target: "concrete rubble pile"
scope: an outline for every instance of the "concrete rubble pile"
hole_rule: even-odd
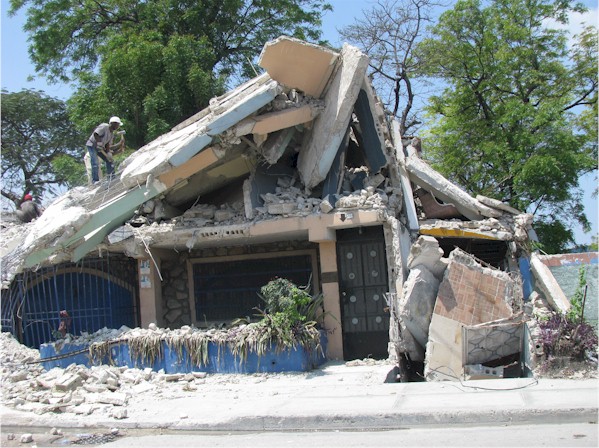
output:
[[[2,332],[0,337],[2,358],[2,363],[0,383],[2,387],[2,403],[17,410],[31,412],[38,414],[55,413],[68,413],[76,415],[89,415],[93,414],[116,419],[127,419],[127,406],[131,397],[143,394],[152,394],[156,399],[172,397],[182,392],[195,390],[206,382],[214,384],[227,383],[236,375],[208,375],[202,371],[185,374],[166,374],[162,371],[156,372],[149,368],[142,369],[104,365],[87,367],[83,365],[71,364],[65,369],[56,367],[45,371],[41,364],[38,350],[27,348],[14,339],[10,334]],[[188,333],[189,329],[170,330],[157,328],[151,329],[125,329],[116,330],[104,329],[90,335],[85,335],[75,338],[71,337],[55,344],[72,342],[78,344],[86,344],[103,341],[134,338],[149,333],[172,337],[183,336]],[[246,376],[256,379],[266,377],[265,373]]]

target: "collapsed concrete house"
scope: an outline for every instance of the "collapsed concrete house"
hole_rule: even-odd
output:
[[[135,152],[120,167],[117,179],[99,186],[74,189],[55,201],[38,220],[26,225],[3,245],[2,273],[5,290],[1,324],[31,346],[47,341],[58,324],[58,309],[67,309],[73,318],[73,332],[113,326],[210,327],[227,324],[237,317],[252,315],[260,303],[255,291],[275,277],[284,277],[324,295],[328,334],[327,355],[329,359],[384,358],[391,356],[425,365],[424,373],[431,379],[458,378],[494,361],[499,369],[526,353],[524,300],[533,292],[530,277],[523,282],[519,274],[529,237],[532,217],[488,197],[472,197],[440,175],[419,157],[419,151],[398,133],[398,124],[386,115],[367,78],[368,56],[347,44],[338,52],[285,37],[266,43],[259,64],[266,72],[210,102],[210,106]],[[561,297],[551,303],[558,310],[567,309],[568,301]],[[541,276],[541,285],[551,282]]]

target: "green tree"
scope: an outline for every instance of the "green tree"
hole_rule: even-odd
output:
[[[529,0],[495,0],[485,7],[479,0],[461,0],[450,10],[445,12],[433,30],[433,37],[424,41],[419,50],[427,62],[429,73],[443,81],[447,86],[443,93],[431,99],[428,111],[433,119],[425,144],[425,155],[442,172],[470,192],[492,197],[534,214],[536,226],[540,228],[541,243],[551,240],[553,250],[573,239],[572,224],[577,221],[588,230],[588,221],[584,213],[578,180],[581,175],[597,169],[597,29],[589,28],[580,33],[575,48],[568,50],[565,32],[549,28],[548,19],[565,23],[570,12],[584,9],[571,1]],[[559,234],[552,233],[550,229],[557,229]]]
[[[260,52],[265,42],[282,34],[313,41],[319,38],[322,13],[331,7],[323,0],[151,0],[141,2],[137,0],[11,0],[11,13],[27,7],[26,31],[30,33],[30,55],[38,73],[43,73],[51,81],[75,81],[79,89],[71,103],[73,119],[81,130],[88,132],[112,115],[117,115],[124,119],[129,145],[140,146],[207,106],[210,98],[223,92],[231,78],[235,83],[254,74],[251,62]]]
[[[39,91],[25,90],[14,94],[3,90],[1,96],[1,127],[2,131],[1,148],[2,186],[1,195],[19,206],[24,195],[29,192],[41,199],[45,193],[55,193],[57,187],[67,185],[68,172],[54,170],[54,164],[60,159],[68,159],[74,164],[82,167],[83,148],[84,140],[69,119],[65,103],[60,100],[52,98]]]

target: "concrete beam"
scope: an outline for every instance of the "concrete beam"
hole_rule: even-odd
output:
[[[502,216],[502,212],[484,205],[445,178],[439,173],[431,168],[428,164],[421,159],[415,156],[411,156],[406,159],[406,168],[411,181],[423,188],[433,193],[435,197],[446,203],[450,203],[454,205],[462,215],[471,220],[477,220],[486,217],[498,217]]]
[[[498,200],[481,195],[477,195],[476,198],[478,201],[490,207],[505,211],[510,213],[516,215],[522,214],[522,212]]]
[[[420,235],[428,235],[439,238],[467,238],[482,239],[506,241],[511,241],[513,238],[513,234],[506,232],[496,232],[482,231],[471,229],[467,229],[427,226],[422,226],[420,229]]]
[[[260,56],[258,64],[267,71],[271,78],[290,88],[295,88],[315,98],[319,98],[322,94],[332,73],[339,55],[331,50],[286,36],[283,36],[275,40],[266,43]]]
[[[322,106],[311,104],[305,104],[299,107],[293,107],[279,111],[264,114],[248,118],[243,120],[231,128],[230,132],[237,137],[250,134],[268,134],[283,129],[310,122],[320,113]]]
[[[347,130],[353,109],[359,94],[369,62],[369,57],[356,48],[346,44],[343,48],[337,71],[325,95],[325,110],[315,119],[313,129],[299,154],[298,163],[298,168],[302,181],[307,188],[313,188],[325,179]]]
[[[184,181],[196,173],[207,168],[219,160],[219,158],[211,147],[206,149],[190,159],[186,164],[177,167],[159,176],[158,178],[167,188],[171,188],[180,182]]]
[[[541,291],[548,303],[552,306],[554,310],[562,314],[567,313],[571,306],[570,302],[563,292],[561,288],[548,267],[544,264],[537,254],[533,253],[530,258],[530,265],[534,278],[536,287]]]
[[[403,208],[405,211],[407,219],[407,226],[410,231],[419,231],[419,226],[418,217],[415,206],[413,192],[405,164],[405,156],[401,137],[399,129],[399,123],[397,119],[392,120],[392,135],[394,143],[395,155],[398,162],[398,170],[400,178],[400,184],[402,189],[403,203]]]

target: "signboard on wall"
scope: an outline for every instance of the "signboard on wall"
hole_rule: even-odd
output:
[[[146,260],[140,260],[139,264],[140,280],[140,288],[147,289],[152,288],[150,275],[151,271],[150,264],[150,259]]]

